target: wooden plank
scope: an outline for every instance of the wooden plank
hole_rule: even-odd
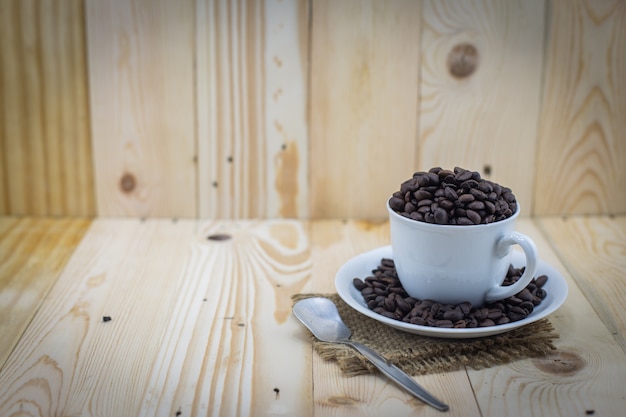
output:
[[[386,219],[386,200],[416,169],[418,90],[421,3],[410,0],[374,1],[338,1],[318,0],[312,3],[312,49],[311,54],[310,143],[311,214],[313,218],[331,218]]]
[[[420,132],[419,166],[422,171],[438,165],[449,169],[458,166],[482,172],[485,177],[512,188],[520,203],[524,215],[531,215],[535,159],[536,128],[539,112],[543,46],[545,2],[541,0],[509,2],[490,0],[470,2],[428,0],[424,2],[423,23],[423,61],[421,67],[419,126]]]
[[[57,279],[71,255],[90,225],[90,221],[82,219],[68,219],[0,218],[0,335],[0,369],[38,309],[44,298]]]
[[[198,138],[199,212],[202,217],[237,218],[308,217],[307,164],[307,126],[306,122],[307,92],[308,30],[307,0],[269,0],[260,2],[217,0],[199,0],[197,4],[196,38],[197,48],[197,80]]]
[[[84,3],[79,0],[58,1],[48,0],[7,0],[0,2],[0,111],[0,215],[41,215],[92,216],[95,212],[95,202],[92,184],[92,171],[89,126],[84,14]]]
[[[551,2],[548,42],[536,172],[535,211],[536,215],[626,213],[626,195],[623,191],[626,180],[626,141],[624,135],[626,128],[626,74],[626,3],[619,0],[597,2],[589,0],[559,1]]]
[[[310,415],[311,371],[305,341],[293,337],[296,324],[289,318],[292,293],[300,292],[310,277],[310,257],[306,226],[295,221],[198,223],[190,220],[100,220],[95,221],[0,373],[0,416],[20,412],[44,415],[122,415],[127,416],[180,415]],[[209,240],[207,236],[228,234],[229,240]],[[111,316],[111,321],[103,322],[102,316]]]
[[[115,0],[111,1],[89,1],[86,5],[90,96],[97,204],[98,214],[104,216],[156,216],[195,217],[196,212],[194,73],[194,1]]]
[[[522,410],[524,415],[623,415],[624,401],[623,381],[626,376],[626,354],[594,310],[596,303],[592,306],[569,273],[570,265],[562,262],[541,232],[530,219],[518,222],[518,230],[535,240],[541,259],[549,263],[561,272],[566,279],[569,289],[567,301],[549,318],[560,336],[555,343],[557,350],[545,358],[517,361],[509,365],[478,371],[470,371],[469,375],[483,416],[500,416],[520,413],[510,410]],[[594,279],[596,289],[605,288],[604,282]],[[594,236],[595,244],[602,244],[605,238]]]
[[[626,311],[623,304],[626,299],[626,282],[623,275],[626,270],[626,216],[614,217],[597,217],[542,218],[537,221],[539,225],[566,268],[572,276],[589,302],[620,345],[626,352]]]
[[[338,366],[322,359],[317,353],[313,355],[313,376],[315,415],[349,416],[354,415],[382,415],[407,416],[412,415],[437,416],[441,413],[399,390],[397,386],[380,375],[364,375],[348,378],[343,376]],[[334,276],[340,266],[354,256],[365,251],[389,244],[389,227],[387,222],[376,223],[359,221],[317,221],[312,223],[311,236],[312,243],[313,279],[310,286],[312,293],[335,293]],[[453,416],[479,416],[480,413],[465,371],[421,376],[417,378],[418,382],[441,398],[454,405],[447,414]]]

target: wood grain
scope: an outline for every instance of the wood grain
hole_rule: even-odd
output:
[[[312,3],[312,29],[310,119],[310,144],[311,214],[313,218],[333,218],[386,219],[386,199],[415,171],[417,142],[418,87],[421,3],[413,1],[337,1],[320,0]]]
[[[294,337],[296,323],[290,319],[291,294],[302,291],[310,277],[310,259],[306,226],[295,221],[199,223],[187,220],[96,220],[0,372],[0,415],[76,415],[173,416],[179,411],[184,415],[310,415],[310,345]],[[206,239],[217,234],[231,238],[223,240]],[[103,322],[102,316],[111,316],[111,321]]]
[[[520,204],[524,215],[530,215],[533,201],[533,174],[535,163],[536,133],[540,105],[541,75],[543,61],[544,1],[503,2],[496,0],[474,1],[434,1],[424,1],[419,122],[420,131],[419,168],[425,170],[437,165],[450,169],[459,166],[481,172],[485,177],[512,188]],[[473,71],[464,66],[474,63]]]
[[[82,0],[55,1],[51,0],[2,0],[0,4],[0,215],[73,216],[91,216],[95,214],[95,201],[92,186],[92,163],[89,130],[88,97],[85,42],[84,5]]]
[[[544,218],[538,219],[538,223],[557,254],[582,291],[613,336],[626,352],[626,311],[623,304],[626,299],[626,281],[623,276],[626,269],[626,217],[622,216],[614,218],[600,217]]]
[[[594,214],[614,213],[619,214],[626,212],[626,142],[624,134],[626,128],[626,67],[626,4],[622,1],[604,1],[576,0],[576,1],[551,1],[550,22],[550,34],[548,38],[536,174],[535,211],[536,215],[573,214],[589,213]]]
[[[592,306],[569,272],[569,264],[562,261],[533,222],[527,219],[518,222],[518,229],[534,240],[542,260],[549,263],[562,273],[568,285],[568,296],[566,302],[549,317],[560,337],[555,343],[558,350],[544,358],[517,361],[509,365],[478,371],[470,371],[469,376],[483,416],[498,416],[516,414],[531,416],[562,415],[623,415],[623,380],[626,375],[626,354],[594,310],[596,303],[591,298]],[[596,281],[597,288],[604,288],[604,284]],[[596,242],[600,244],[605,240],[601,238]],[[511,410],[524,410],[521,414]],[[607,399],[621,399],[615,401]]]
[[[27,218],[0,218],[0,335],[0,369],[4,363],[68,261],[90,224],[90,220],[78,219],[64,219],[60,220]]]
[[[317,354],[313,354],[314,407],[316,416],[387,415],[402,416],[416,415],[433,416],[440,415],[440,412],[411,397],[380,375],[369,375],[346,378],[335,363],[325,361]],[[387,222],[341,221],[314,221],[311,228],[313,280],[310,285],[311,291],[315,293],[335,293],[334,278],[340,266],[357,254],[389,244],[389,226]],[[481,416],[465,371],[440,374],[425,375],[418,378],[419,383],[441,398],[454,405],[448,413],[452,416]]]
[[[89,1],[86,5],[90,95],[96,190],[98,214],[104,216],[152,216],[193,217],[197,215],[194,86],[194,9],[192,0],[172,2],[165,0],[115,0],[111,1]]]
[[[308,217],[308,211],[308,136],[306,116],[307,101],[308,29],[307,0],[279,0],[250,1],[202,0],[197,2],[196,38],[197,48],[197,89],[196,100],[198,115],[198,177],[199,215],[205,217],[234,218]]]

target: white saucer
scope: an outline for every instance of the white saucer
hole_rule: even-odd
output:
[[[354,287],[352,280],[356,277],[364,279],[372,274],[372,270],[377,268],[382,258],[393,258],[391,246],[385,246],[358,255],[347,262],[338,270],[335,279],[335,284],[338,294],[346,303],[359,312],[373,319],[400,330],[426,336],[445,338],[471,338],[482,337],[502,333],[529,324],[547,316],[560,307],[567,297],[568,288],[564,278],[556,269],[547,263],[539,260],[536,276],[544,274],[548,276],[548,280],[544,287],[547,293],[546,297],[538,307],[525,319],[502,325],[479,328],[464,328],[460,329],[448,328],[440,328],[416,325],[388,318],[376,313],[368,308],[359,290]],[[511,262],[515,267],[523,266],[525,259],[522,252],[512,251]]]

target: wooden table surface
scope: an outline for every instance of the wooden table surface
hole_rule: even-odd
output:
[[[0,219],[0,416],[269,416],[414,415],[444,415],[405,394],[379,375],[345,378],[334,363],[324,361],[313,351],[304,329],[291,314],[291,294],[303,292],[334,292],[333,281],[336,268],[356,254],[389,243],[388,225],[354,221],[210,221],[155,219],[42,219],[7,217]],[[550,318],[560,336],[556,351],[546,358],[527,359],[479,371],[470,369],[415,378],[424,386],[450,405],[449,416],[622,416],[626,407],[626,308],[626,216],[520,219],[517,229],[535,239],[541,258],[560,270],[569,285],[569,298]]]

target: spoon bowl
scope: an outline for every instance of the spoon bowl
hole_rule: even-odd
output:
[[[351,331],[343,322],[334,303],[330,299],[319,297],[302,300],[293,306],[293,313],[313,334],[318,339],[325,342],[336,342],[348,340],[351,335]]]

